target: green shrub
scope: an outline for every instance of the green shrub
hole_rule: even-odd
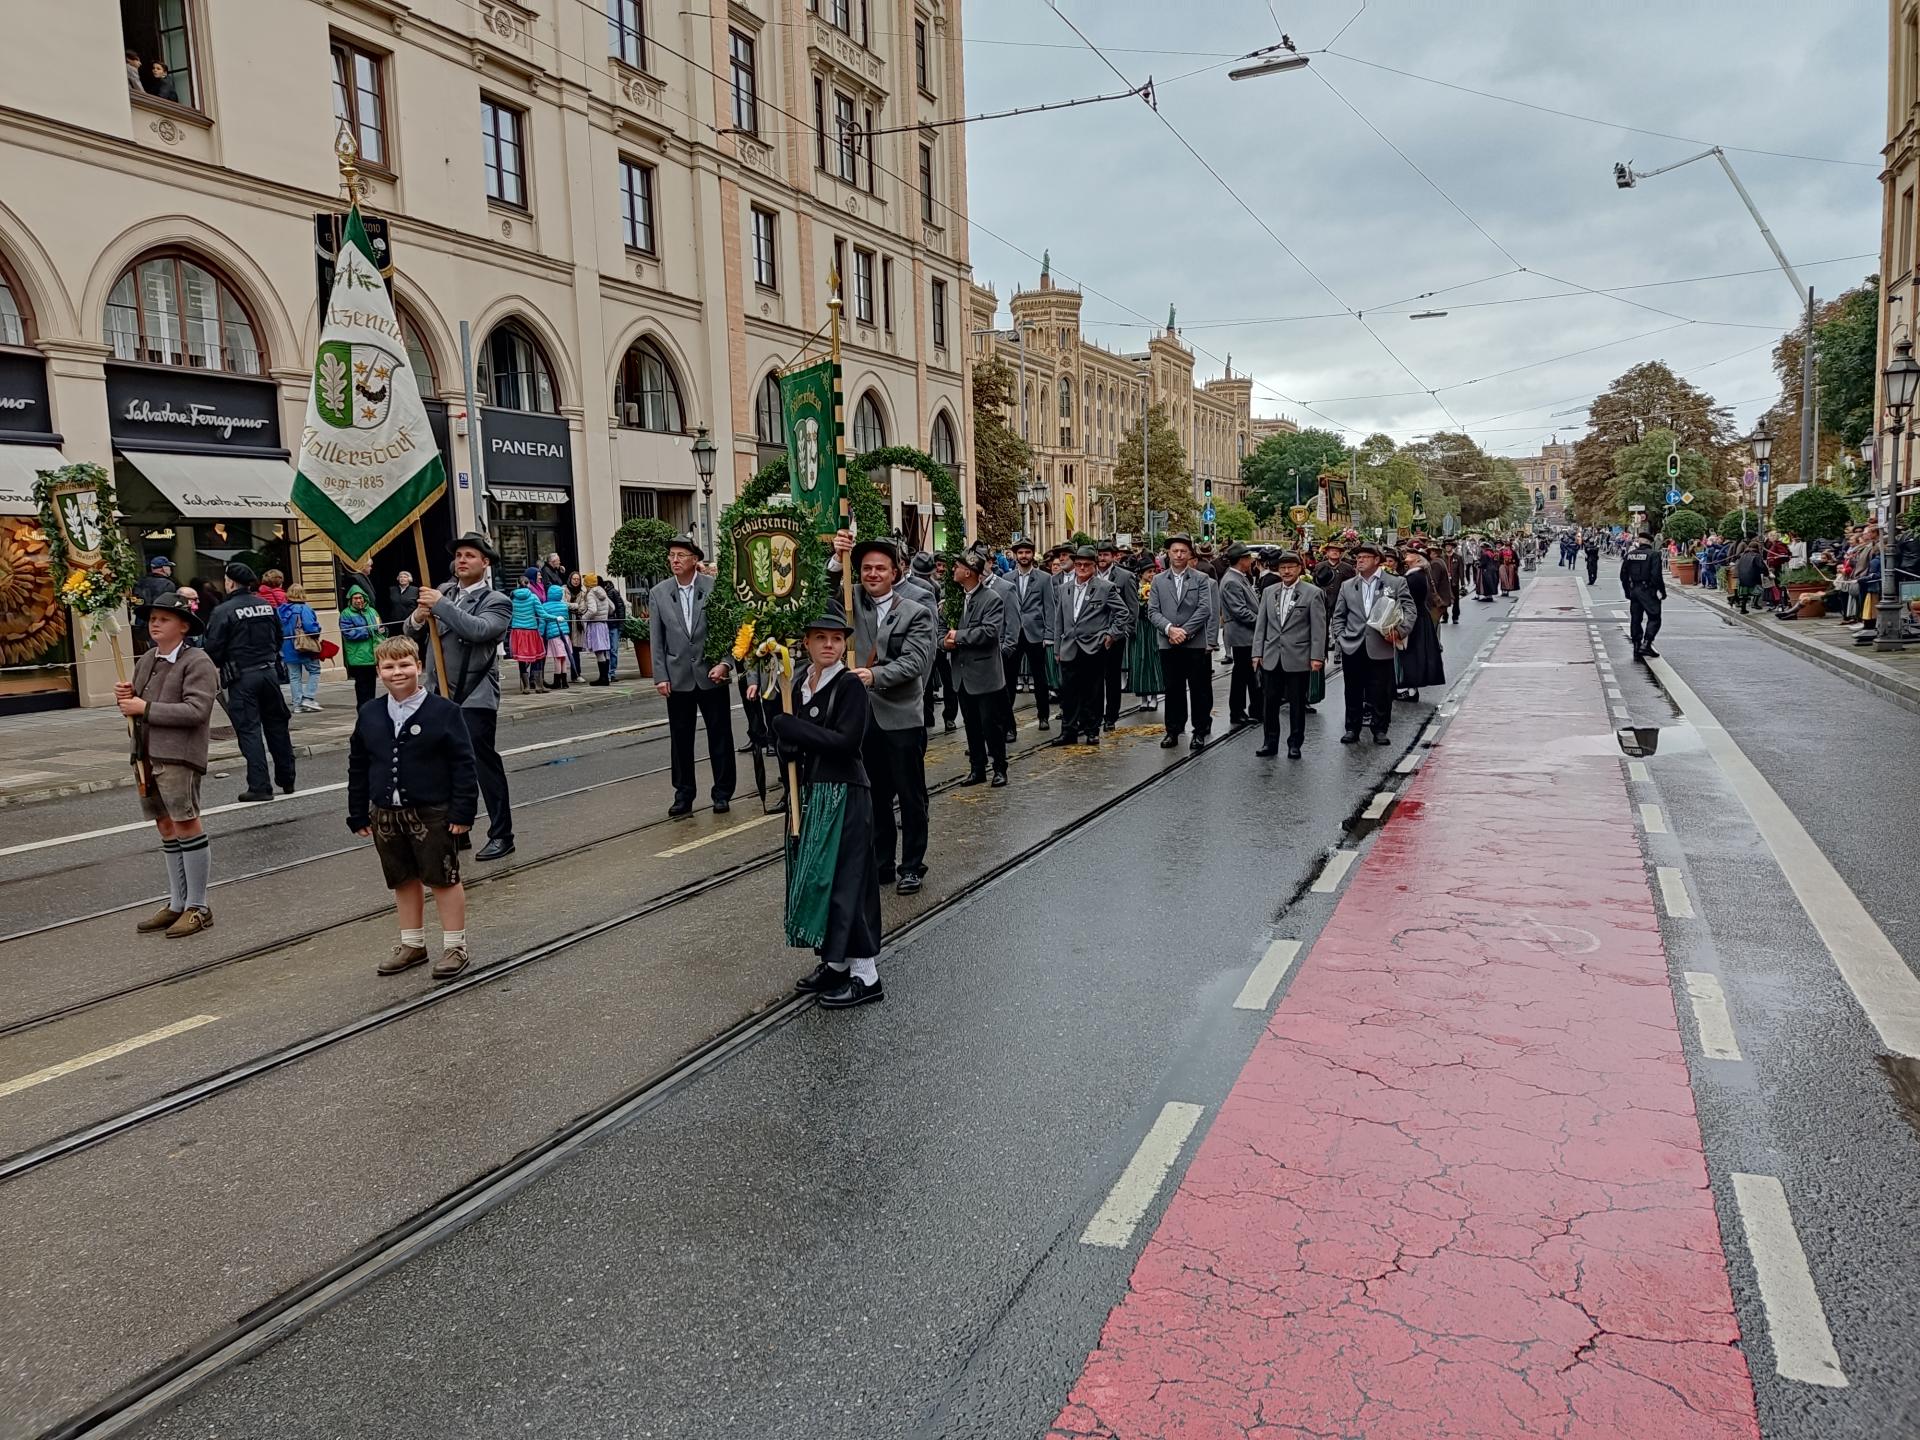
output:
[[[1774,510],[1775,528],[1807,540],[1843,538],[1851,521],[1851,513],[1844,498],[1834,490],[1815,485],[1797,492],[1780,501]]]

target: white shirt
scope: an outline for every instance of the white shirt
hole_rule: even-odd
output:
[[[1076,575],[1069,583],[1073,593],[1073,608],[1072,612],[1074,620],[1078,621],[1087,592],[1090,588],[1089,584],[1081,582]]]
[[[695,584],[678,585],[678,590],[685,624],[689,634],[691,633],[695,602]]]
[[[897,596],[897,591],[890,590],[887,594],[873,599],[876,615],[876,625],[883,625]]]
[[[1176,603],[1176,605],[1183,603],[1185,572],[1177,569],[1171,571]]]
[[[1364,609],[1370,614],[1378,594],[1381,582],[1380,578],[1381,572],[1376,570],[1372,577],[1361,579],[1361,593]]]
[[[1019,597],[1024,600],[1031,571],[1016,570],[1016,584]]]
[[[1296,602],[1296,591],[1295,587],[1299,582],[1294,585],[1281,584],[1280,624],[1283,628]]]
[[[418,688],[404,701],[396,700],[390,693],[387,698],[387,710],[394,727],[394,733],[398,735],[408,719],[422,706],[428,691],[423,686]]]
[[[175,646],[172,650],[163,652],[156,651],[158,659],[165,661],[170,664],[176,663],[185,646],[184,641]]]
[[[810,671],[808,677],[802,684],[800,697],[803,704],[809,702],[820,690],[824,688],[845,668],[843,662],[836,662],[817,675]]]

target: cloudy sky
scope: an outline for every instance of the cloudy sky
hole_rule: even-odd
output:
[[[1622,193],[1611,179],[1615,160],[1650,169],[1722,144],[1802,279],[1829,297],[1876,269],[1881,206],[1877,160],[1885,129],[1886,6],[1878,0],[1367,0],[1057,0],[1130,84],[1154,77],[1162,115],[1239,197],[1238,201],[1139,100],[967,126],[974,272],[1003,295],[1037,281],[1037,256],[1050,248],[1057,281],[1084,289],[1086,334],[1118,350],[1137,349],[1173,303],[1202,379],[1221,374],[1224,360],[1256,378],[1255,412],[1404,439],[1458,421],[1491,450],[1517,456],[1584,427],[1575,409],[1633,363],[1660,358],[1732,406],[1744,428],[1775,398],[1770,345],[1796,318],[1791,289],[1722,171],[1710,158]],[[967,110],[972,113],[1125,88],[1044,0],[966,0]],[[1229,58],[1277,40],[1281,26],[1312,59],[1309,69],[1234,84],[1226,76]],[[1435,81],[1593,118],[1574,119],[1445,87]],[[1410,320],[1421,309],[1446,309],[1446,318]]]

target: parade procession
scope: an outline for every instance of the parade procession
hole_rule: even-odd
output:
[[[0,1440],[1920,1440],[1920,888],[1905,850],[1920,792],[1920,357],[1920,0],[1793,7],[963,0],[20,0],[0,66],[0,1130]]]

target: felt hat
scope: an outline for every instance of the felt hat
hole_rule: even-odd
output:
[[[151,613],[156,612],[175,614],[185,621],[190,635],[196,635],[202,632],[203,623],[184,597],[175,592],[169,591],[134,609],[136,618],[143,626]]]
[[[1020,536],[1013,541],[1011,549],[1015,554],[1024,549],[1031,552],[1037,548],[1031,538],[1024,536]]]
[[[477,530],[472,530],[461,535],[449,545],[448,552],[450,556],[462,548],[471,548],[477,550],[492,563],[499,564],[500,556],[492,541],[483,533]]]
[[[896,570],[900,568],[902,562],[899,548],[892,540],[885,538],[869,538],[857,542],[851,550],[851,562],[858,568],[866,554],[877,552],[886,555]]]
[[[806,623],[805,630],[810,631],[820,630],[841,633],[850,633],[852,628],[845,618],[838,604],[832,604]]]
[[[1098,553],[1119,554],[1120,548],[1115,539],[1105,539],[1099,542]]]
[[[1191,551],[1193,547],[1193,542],[1190,536],[1182,533],[1174,533],[1164,537],[1163,545],[1169,548],[1176,543],[1182,543],[1188,546]]]
[[[1291,551],[1279,552],[1272,563],[1277,567],[1288,563],[1303,566],[1302,558],[1298,553]]]
[[[921,551],[914,554],[910,563],[911,572],[918,576],[931,576],[935,568],[935,559],[929,552]]]
[[[1254,553],[1245,543],[1235,542],[1228,547],[1223,558],[1230,563],[1236,562]]]
[[[705,562],[706,556],[703,548],[692,535],[676,535],[666,543],[669,551],[676,548],[688,550],[695,555],[698,560]]]
[[[1081,546],[1071,551],[1071,556],[1074,561],[1084,560],[1097,562],[1100,552],[1093,546]]]
[[[1384,558],[1385,553],[1381,546],[1371,541],[1363,540],[1353,547],[1355,554],[1371,553],[1378,558]]]

